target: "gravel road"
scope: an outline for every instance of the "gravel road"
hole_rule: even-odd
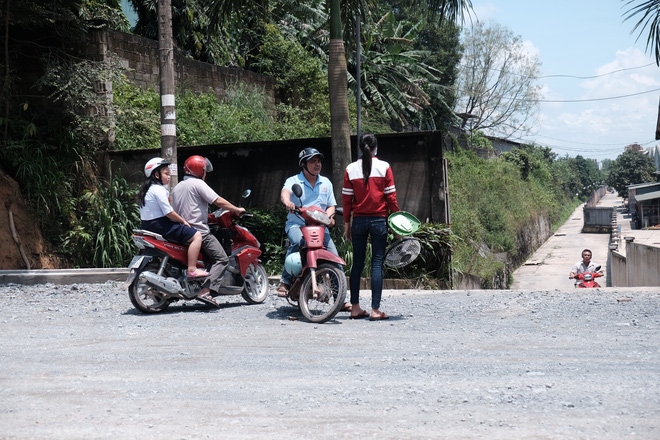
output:
[[[346,312],[324,325],[305,323],[297,309],[271,295],[263,305],[247,306],[239,296],[225,297],[219,310],[193,302],[171,307],[167,313],[149,316],[136,313],[119,282],[101,284],[0,286],[0,438],[7,439],[359,439],[522,439],[660,439],[660,293],[655,289],[459,291],[385,291],[382,309],[393,317],[388,321],[349,320]]]

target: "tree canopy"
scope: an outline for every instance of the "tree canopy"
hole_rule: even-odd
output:
[[[470,116],[464,118],[463,129],[467,126],[472,130],[482,130],[489,134],[506,138],[516,134],[524,134],[530,131],[536,121],[540,86],[536,83],[539,72],[540,64],[536,56],[527,52],[522,43],[521,38],[508,29],[498,24],[485,25],[478,21],[465,35],[463,43],[464,51],[460,67],[457,112]]]
[[[654,175],[655,169],[655,164],[652,158],[645,153],[632,150],[629,150],[620,155],[611,163],[608,176],[606,181],[608,185],[615,189],[621,197],[627,198],[627,186],[637,184],[655,181]]]

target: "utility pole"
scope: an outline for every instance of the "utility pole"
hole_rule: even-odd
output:
[[[171,178],[170,191],[178,182],[175,111],[174,60],[174,54],[172,34],[172,15],[171,0],[158,0],[158,46],[160,81],[161,113],[161,156],[170,162]]]

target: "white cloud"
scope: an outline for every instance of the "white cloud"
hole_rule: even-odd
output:
[[[484,22],[489,20],[493,18],[495,14],[498,9],[495,5],[491,3],[486,4],[477,6],[474,7],[474,12],[478,21]]]
[[[523,51],[531,58],[540,58],[540,50],[531,41],[527,40],[522,43]]]

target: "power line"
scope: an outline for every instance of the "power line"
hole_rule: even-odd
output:
[[[587,79],[592,79],[607,76],[624,71],[635,70],[642,69],[656,64],[653,62],[645,65],[627,68],[623,68],[619,69],[609,72],[603,74],[590,76],[582,76],[566,74],[558,74],[548,75],[532,76],[524,75],[517,72],[507,71],[509,74],[527,78],[532,79],[555,78],[564,78]],[[460,66],[467,69],[472,69],[475,67],[459,63]],[[503,70],[492,67],[488,69],[490,70],[499,72],[503,72]]]
[[[579,145],[574,147],[563,145],[548,144],[544,143],[540,145],[556,150],[572,152],[597,153],[602,153],[623,152],[626,145],[638,144],[643,146],[657,142],[654,140],[650,140],[643,142],[632,142],[625,144],[586,144],[588,145],[616,145],[616,148],[586,148],[579,146],[585,144],[581,142],[550,138],[547,138]],[[529,142],[531,141],[518,138],[516,141],[522,143]],[[545,136],[537,135],[541,137],[547,137]]]
[[[622,145],[620,143],[612,144],[594,143],[580,142],[562,139],[541,135],[536,135],[536,136],[554,140],[562,142],[566,142],[584,145],[603,146],[618,146]],[[649,141],[644,142],[647,143],[656,142],[653,140]],[[635,142],[638,143],[640,142]]]
[[[537,76],[536,79],[547,78],[565,78],[588,79],[592,79],[607,76],[616,73],[624,71],[640,69],[656,64],[653,62],[646,65],[628,68],[624,68],[612,71],[604,74],[591,76],[579,76],[563,74],[549,75]]]
[[[631,94],[600,98],[583,99],[567,100],[544,100],[540,99],[535,101],[539,102],[554,103],[563,103],[586,102],[591,102],[618,99],[641,95],[650,93],[660,91],[660,88],[650,90]],[[515,98],[503,98],[506,99],[510,99],[515,100]],[[526,99],[520,99],[521,102]]]

